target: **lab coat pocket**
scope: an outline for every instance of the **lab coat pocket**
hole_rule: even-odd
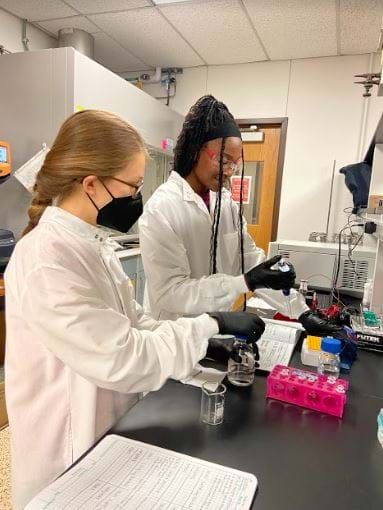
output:
[[[239,254],[240,250],[239,240],[239,236],[238,232],[234,232],[223,235],[223,242],[220,248],[222,271],[223,272],[230,275],[235,275],[239,274],[240,268],[240,258]]]

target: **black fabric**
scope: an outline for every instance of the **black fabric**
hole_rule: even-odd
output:
[[[99,209],[89,194],[86,194],[98,212],[96,221],[98,225],[119,231],[125,234],[135,224],[143,212],[143,204],[141,192],[135,197],[130,196],[122,197],[114,197],[103,182],[102,184],[113,199],[103,207]]]
[[[230,358],[237,362],[237,363],[241,363],[242,359],[238,352],[238,348],[234,347],[234,340],[223,337],[221,338],[217,337],[209,338],[207,350],[206,357],[222,363],[227,363]],[[259,360],[259,350],[257,345],[258,344],[254,343],[252,344],[254,355],[255,360]],[[254,361],[256,369],[259,367],[259,363],[256,361]]]
[[[372,168],[371,165],[365,162],[350,164],[340,169],[339,172],[345,176],[345,183],[347,187],[352,194],[354,207],[353,212],[354,214],[361,208],[367,207]]]
[[[265,329],[265,324],[257,315],[244,312],[213,312],[208,314],[217,321],[219,329],[219,333],[222,334],[236,335],[247,338],[248,343],[255,343],[262,335]]]
[[[348,337],[342,326],[335,324],[331,323],[328,319],[321,317],[310,310],[308,310],[301,315],[298,319],[305,329],[307,334],[321,337],[330,336],[336,338],[340,340],[347,340]]]
[[[130,196],[127,197],[115,198],[99,210],[97,217],[97,224],[103,226],[125,233],[129,231],[130,229],[137,221],[142,214],[143,208],[142,196],[140,194],[134,198]]]
[[[239,128],[236,123],[231,121],[227,121],[214,128],[207,132],[203,139],[203,144],[207,142],[215,139],[231,137],[236,137],[241,138],[241,133]]]
[[[373,163],[373,158],[375,146],[375,137],[374,137],[370,144],[365,156],[363,162],[369,164],[371,167]]]

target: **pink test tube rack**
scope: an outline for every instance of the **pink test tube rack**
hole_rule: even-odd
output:
[[[346,401],[346,394],[349,384],[346,380],[333,377],[329,377],[311,372],[281,365],[276,365],[267,378],[267,390],[266,397],[279,400],[342,418],[344,408]]]

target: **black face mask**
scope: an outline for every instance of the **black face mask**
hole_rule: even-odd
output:
[[[113,196],[104,183],[102,183],[112,198],[112,200],[100,209],[97,206],[89,195],[88,196],[91,201],[98,211],[97,219],[96,220],[98,225],[113,229],[125,233],[133,226],[142,214],[143,208],[142,196],[140,192],[134,197],[130,196],[117,198]]]

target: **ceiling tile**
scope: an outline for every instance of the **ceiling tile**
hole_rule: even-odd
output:
[[[28,19],[30,21],[53,19],[68,16],[72,16],[78,13],[60,0],[0,0],[0,6],[19,17]]]
[[[214,1],[186,4],[180,4],[161,7],[161,10],[164,14],[208,64],[241,63],[267,59],[245,13],[237,0],[212,0]]]
[[[81,29],[91,33],[99,32],[100,31],[93,23],[83,16],[76,16],[72,17],[62,18],[54,20],[42,21],[35,24],[38,26],[40,26],[54,35],[58,35],[58,31],[63,28],[72,28]]]
[[[95,41],[95,60],[106,67],[116,72],[143,70],[147,69],[148,66],[143,63],[123,48],[107,35],[101,32],[94,35]]]
[[[156,5],[170,4],[173,3],[181,3],[186,2],[199,1],[197,0],[153,0]]]
[[[341,50],[341,54],[359,54],[373,52],[377,51],[380,32],[380,28],[382,24],[383,7],[381,1],[377,0],[340,0],[340,28]]]
[[[125,10],[143,7],[152,5],[149,0],[66,0],[70,5],[81,13],[85,14],[96,13],[100,13]]]
[[[300,58],[335,55],[337,54],[336,32],[336,9],[334,0],[242,0],[263,43],[268,54],[272,60]]]
[[[88,17],[102,30],[111,35],[123,46],[129,50],[145,63],[151,66],[194,66],[204,64],[198,56],[170,25],[156,9],[157,8],[147,8],[116,13],[92,15]]]

